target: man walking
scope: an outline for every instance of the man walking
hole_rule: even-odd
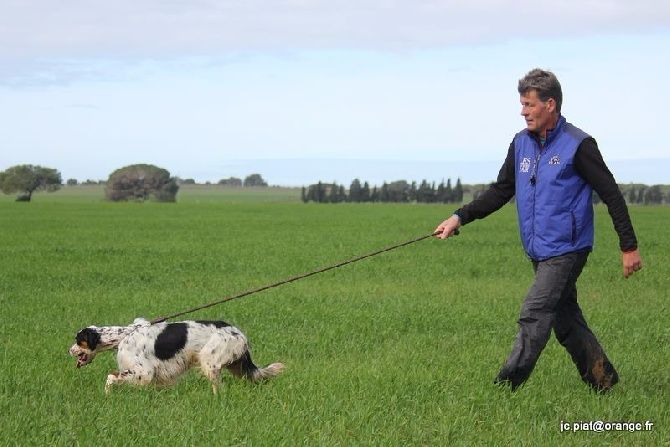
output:
[[[522,244],[533,265],[535,279],[524,301],[518,322],[519,330],[511,353],[495,380],[498,384],[509,384],[513,391],[528,379],[553,329],[558,340],[570,354],[583,380],[597,391],[607,391],[618,382],[618,375],[595,336],[588,327],[577,301],[576,283],[593,245],[594,236],[592,190],[596,191],[607,207],[619,238],[624,274],[626,278],[643,267],[636,238],[625,202],[611,173],[604,162],[594,139],[570,123],[561,115],[562,95],[561,86],[555,75],[549,71],[534,69],[519,81],[518,88],[526,128],[515,135],[497,179],[482,195],[460,209],[436,228],[437,237],[444,239],[453,235],[460,226],[485,217],[497,210],[515,196]]]

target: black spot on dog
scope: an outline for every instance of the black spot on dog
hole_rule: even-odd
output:
[[[80,346],[91,350],[95,350],[100,341],[101,337],[99,333],[95,329],[91,328],[85,328],[77,333],[76,338],[76,343]]]
[[[224,321],[215,321],[203,320],[199,320],[195,322],[204,325],[209,325],[214,326],[217,328],[230,327],[228,326],[232,326]]]
[[[154,349],[156,357],[162,360],[167,360],[174,357],[179,351],[183,349],[186,344],[187,338],[187,327],[185,323],[170,323],[165,328],[157,337],[154,345]]]

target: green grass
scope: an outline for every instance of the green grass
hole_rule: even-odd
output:
[[[0,309],[0,444],[7,445],[513,445],[668,445],[670,388],[667,272],[670,244],[666,223],[670,217],[670,208],[631,207],[646,268],[631,279],[623,280],[615,235],[605,209],[597,207],[597,245],[580,280],[580,301],[587,319],[621,374],[621,382],[608,396],[595,395],[582,383],[566,352],[552,338],[527,385],[514,394],[493,386],[492,380],[511,349],[520,304],[532,278],[531,268],[520,247],[513,207],[507,207],[487,219],[465,227],[460,236],[447,241],[427,240],[362,262],[194,314],[191,318],[224,319],[240,327],[251,340],[255,360],[260,364],[281,361],[288,366],[283,376],[256,386],[225,375],[219,396],[213,396],[207,380],[194,370],[175,386],[167,389],[118,387],[106,398],[102,390],[107,373],[116,368],[113,354],[100,354],[92,364],[78,371],[67,352],[77,330],[87,325],[126,324],[139,315],[151,319],[426,234],[454,210],[449,206],[405,205],[305,205],[298,202],[299,191],[222,191],[215,188],[183,188],[177,204],[104,203],[99,189],[71,189],[35,196],[33,203],[14,203],[10,197],[0,198]],[[560,433],[560,421],[654,421],[652,432]]]

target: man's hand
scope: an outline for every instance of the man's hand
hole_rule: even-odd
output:
[[[637,271],[642,268],[642,262],[640,254],[638,249],[627,252],[622,252],[623,273],[625,278],[627,278]]]
[[[434,235],[440,239],[444,239],[450,237],[455,234],[456,230],[460,227],[460,218],[456,215],[452,215],[451,217],[441,223],[434,231]]]

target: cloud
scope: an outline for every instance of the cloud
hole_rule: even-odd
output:
[[[394,51],[442,47],[455,44],[496,42],[504,39],[585,35],[596,33],[633,32],[666,28],[670,23],[670,3],[664,0],[577,0],[551,1],[521,0],[513,2],[499,0],[471,1],[341,0],[319,1],[295,0],[272,1],[264,0],[225,1],[217,0],[119,0],[104,2],[85,0],[67,0],[55,2],[51,0],[5,0],[0,17],[0,57],[13,59],[68,58],[156,58],[241,51],[266,51],[292,49],[350,48]]]
[[[4,0],[0,13],[0,85],[15,87],[38,85],[62,85],[78,80],[111,80],[133,78],[138,66],[148,63],[173,64],[179,61],[200,64],[207,60],[219,63],[250,54],[266,53],[289,54],[295,51],[343,50],[401,52],[440,49],[455,45],[498,43],[516,39],[572,38],[597,34],[631,34],[670,29],[670,3],[665,0],[551,0],[518,0],[514,2],[499,0],[415,0],[121,0],[107,1],[75,0]]]

